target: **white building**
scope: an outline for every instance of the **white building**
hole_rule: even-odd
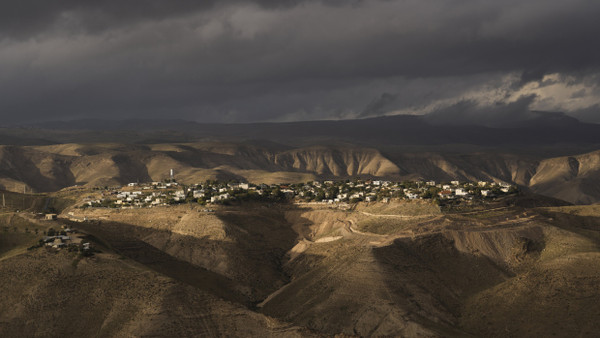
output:
[[[230,195],[227,193],[211,197],[211,203],[218,202],[218,201],[222,201],[226,200],[230,198]]]
[[[481,195],[485,197],[489,197],[493,195],[493,193],[489,190],[481,190]]]
[[[456,196],[467,196],[468,194],[468,193],[465,189],[461,188],[457,188],[454,193],[455,193]]]
[[[348,195],[347,193],[342,193],[344,194],[338,194],[337,197],[338,199],[343,200],[347,199]]]
[[[233,189],[239,189],[248,190],[249,188],[249,184],[247,183],[233,183],[228,185]]]
[[[407,192],[409,193],[406,193],[406,197],[410,199],[418,199],[419,196],[416,194],[411,192]]]

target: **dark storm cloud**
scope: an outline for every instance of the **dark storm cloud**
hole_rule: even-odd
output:
[[[381,115],[396,110],[420,109],[441,100],[451,105],[474,100],[461,98],[485,87],[496,86],[507,97],[548,74],[559,73],[577,83],[590,78],[588,74],[599,72],[600,48],[596,42],[596,32],[600,31],[600,3],[582,0],[568,1],[546,0],[519,1],[431,0],[377,1],[176,1],[154,0],[112,1],[59,1],[22,1],[4,5],[0,12],[0,111],[4,119],[16,121],[76,117],[180,117],[204,121],[243,121],[336,118]],[[513,73],[513,81],[507,85],[503,79]]]
[[[531,112],[529,108],[536,96],[531,95],[520,98],[514,102],[507,103],[503,102],[497,102],[494,104],[483,106],[472,100],[464,100],[450,106],[435,111],[427,115],[426,119],[432,123],[446,125],[462,125],[466,124],[473,125],[480,125],[493,127],[504,126],[510,126],[535,117],[535,113]]]
[[[5,36],[19,38],[25,38],[45,30],[57,23],[70,25],[71,29],[93,32],[102,31],[113,28],[117,25],[131,25],[140,21],[161,20],[171,17],[209,10],[220,4],[235,3],[243,3],[243,1],[193,0],[106,0],[102,1],[86,0],[55,0],[51,1],[39,0],[20,0],[2,5],[0,12],[0,32]],[[303,0],[257,0],[253,2],[265,8],[287,8],[295,6]],[[337,3],[330,0],[331,5]]]
[[[569,115],[571,115],[575,117],[584,122],[595,123],[599,123],[600,125],[600,104],[596,104],[585,108],[576,110]]]
[[[69,28],[78,29],[107,29],[118,23],[142,20],[159,20],[174,15],[209,8],[213,5],[215,1],[197,1],[185,0],[175,1],[153,0],[105,1],[56,0],[52,1],[36,0],[22,0],[3,4],[0,11],[0,32],[5,36],[17,38],[26,38],[32,35],[42,32],[55,24],[74,24]]]
[[[516,82],[515,84],[515,88],[519,88],[526,84],[530,83],[534,81],[539,81],[543,80],[545,74],[546,75],[547,70],[540,68],[534,68],[532,69],[528,69],[522,72],[521,76],[520,81]]]
[[[370,102],[360,114],[359,117],[367,117],[383,115],[390,110],[390,105],[394,103],[397,99],[397,96],[387,93],[383,93],[380,97]]]

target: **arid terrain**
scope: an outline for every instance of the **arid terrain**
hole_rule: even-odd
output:
[[[512,124],[490,127],[445,121],[433,116],[401,115],[351,120],[313,121],[281,123],[211,124],[180,120],[89,120],[55,121],[22,126],[0,127],[0,189],[23,193],[53,192],[76,185],[89,187],[122,185],[127,183],[161,181],[169,177],[172,168],[179,183],[192,184],[212,180],[236,180],[259,184],[304,182],[315,180],[363,179],[461,181],[499,181],[517,185],[532,192],[577,204],[600,203],[600,125],[583,122],[561,113],[531,112],[528,119],[516,121]]]
[[[140,209],[76,208],[80,190],[30,198],[32,202],[26,211],[4,210],[0,232],[0,336],[304,336],[339,335],[362,336],[489,337],[594,336],[598,331],[600,267],[600,210],[597,205],[569,206],[558,201],[524,193],[488,202],[440,207],[426,200],[364,203],[335,207],[318,203],[244,203],[207,209],[197,204]],[[99,252],[88,258],[66,251],[39,247],[28,250],[49,228],[64,226],[79,230],[79,236],[92,243]],[[33,213],[46,205],[61,211],[57,221],[42,220]]]
[[[153,144],[65,144],[41,146],[0,146],[0,188],[17,192],[50,192],[74,185],[97,186],[112,186],[136,182],[160,181],[168,177],[170,169],[174,169],[176,180],[188,184],[202,182],[208,179],[228,180],[233,179],[258,183],[304,182],[317,179],[344,179],[356,177],[399,180],[430,179],[439,181],[460,180],[464,181],[491,180],[512,183],[537,193],[579,204],[600,202],[600,151],[555,157],[538,151],[535,155],[485,149],[464,152],[412,151],[392,149],[384,150],[346,145],[326,146],[290,147],[272,144],[266,145],[214,142]]]
[[[431,0],[239,0],[35,1],[3,1],[0,10],[0,338],[44,337],[71,338],[112,337],[170,338],[189,337],[355,337],[600,338],[600,1],[527,0],[523,1]]]
[[[336,136],[320,145],[301,139],[297,124],[257,125],[253,132],[233,125],[221,130],[226,136],[236,130],[254,140],[198,140],[189,129],[186,134],[159,131],[131,135],[131,143],[107,143],[111,135],[123,136],[124,131],[96,133],[53,130],[39,135],[73,140],[69,143],[41,142],[0,146],[0,186],[3,190],[0,226],[0,336],[328,336],[491,337],[594,336],[598,329],[600,266],[600,207],[600,162],[600,153],[592,143],[555,148],[546,144],[530,148],[515,145],[487,146],[476,129],[464,129],[472,144],[426,145],[409,122],[402,135],[353,143],[344,141],[354,133],[354,122],[343,122]],[[503,182],[521,192],[490,199],[463,199],[454,203],[436,203],[432,199],[327,204],[302,201],[241,200],[208,206],[195,202],[130,209],[89,204],[102,199],[115,187],[130,183],[159,182],[169,178],[171,168],[178,183],[193,184],[209,180],[275,184],[360,178],[365,180]],[[62,229],[76,229],[73,239],[91,244],[94,253],[82,255],[81,246],[38,245],[47,233]],[[270,130],[269,141],[255,139],[260,130]],[[488,130],[493,138],[511,134],[508,130]],[[330,122],[307,124],[325,133]],[[287,127],[293,142],[278,143]],[[44,220],[44,213],[57,212],[59,220]],[[417,143],[401,143],[414,136]]]

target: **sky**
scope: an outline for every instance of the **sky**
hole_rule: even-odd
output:
[[[248,1],[136,0],[21,0],[0,4],[0,115],[3,124],[90,118],[114,119],[129,118],[176,118],[204,122],[241,122],[346,119],[399,114],[444,114],[454,120],[476,120],[483,124],[526,117],[532,111],[563,112],[585,121],[600,123],[600,2],[595,0],[267,0]]]

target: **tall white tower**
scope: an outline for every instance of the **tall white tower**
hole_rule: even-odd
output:
[[[174,179],[174,169],[170,169],[170,177],[171,183]]]

